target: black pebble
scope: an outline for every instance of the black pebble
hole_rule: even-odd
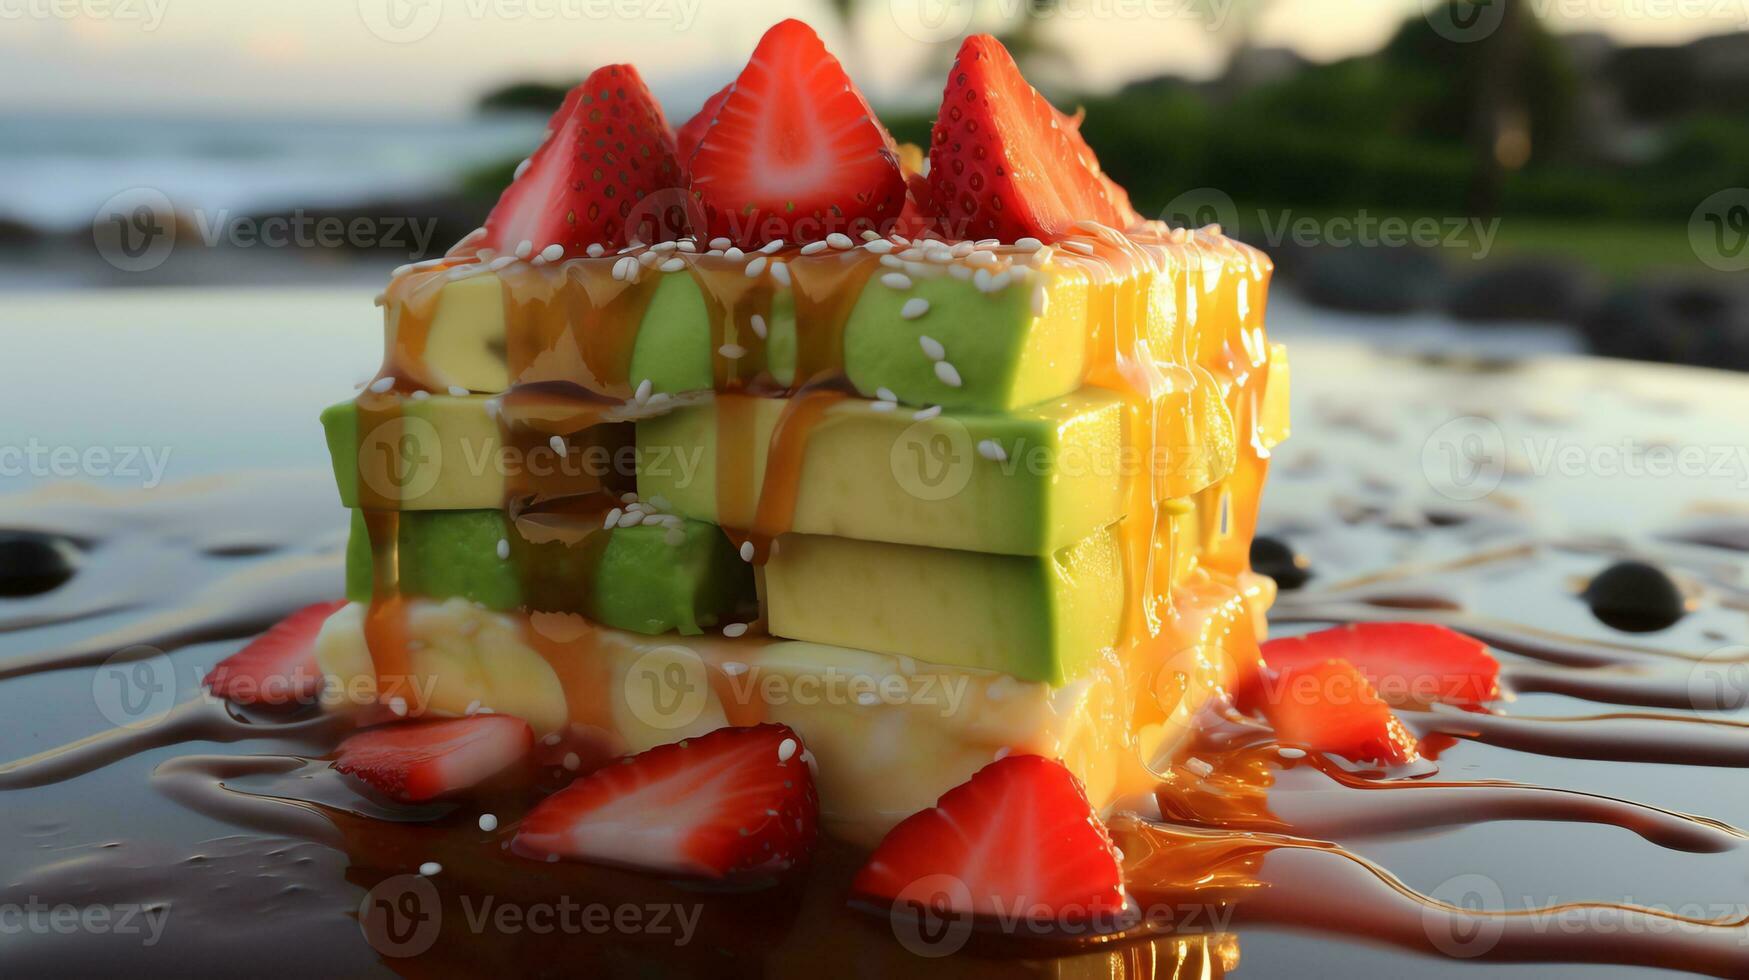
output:
[[[72,544],[61,538],[36,533],[0,532],[0,596],[9,597],[33,596],[53,590],[68,581],[74,575],[79,559],[79,552]]]
[[[1303,587],[1312,576],[1307,561],[1295,552],[1289,544],[1277,538],[1266,536],[1259,536],[1254,539],[1250,551],[1250,561],[1254,570],[1274,579],[1282,590],[1294,590]]]
[[[1622,631],[1640,633],[1662,630],[1676,623],[1686,612],[1684,597],[1675,582],[1660,568],[1641,561],[1623,561],[1606,568],[1595,577],[1582,594],[1595,616],[1604,623]]]

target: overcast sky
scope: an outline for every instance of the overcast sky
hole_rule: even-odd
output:
[[[852,34],[814,0],[0,0],[0,84],[12,95],[1,109],[166,110],[206,113],[248,110],[280,114],[377,113],[389,108],[436,115],[463,112],[481,91],[506,79],[532,77],[573,78],[602,63],[633,60],[676,115],[686,114],[736,70],[764,27],[788,15],[813,22],[876,102],[916,98],[916,82],[967,16],[986,27],[1005,13],[1026,8],[1025,0],[864,0]],[[1223,41],[1190,11],[1194,0],[1061,0],[1062,10],[1043,29],[1073,53],[1089,88],[1107,88],[1130,78],[1164,72],[1205,75],[1220,64]],[[1529,0],[1559,30],[1599,30],[1633,43],[1665,43],[1746,26],[1749,0]],[[1275,0],[1257,28],[1261,43],[1288,45],[1325,60],[1377,46],[1404,16],[1419,15],[1425,0]],[[1220,12],[1237,0],[1204,0]]]

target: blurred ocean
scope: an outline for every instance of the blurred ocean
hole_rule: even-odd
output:
[[[486,116],[455,119],[288,119],[4,114],[0,112],[0,216],[44,231],[63,232],[89,226],[101,204],[117,193],[142,186],[164,192],[180,209],[239,212],[343,205],[385,197],[410,197],[451,190],[457,177],[470,168],[534,148],[545,121],[532,116]]]

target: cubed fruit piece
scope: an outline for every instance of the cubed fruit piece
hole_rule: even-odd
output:
[[[522,590],[516,565],[500,556],[500,543],[510,539],[509,523],[500,509],[435,511],[405,511],[394,516],[397,533],[399,591],[405,595],[440,599],[460,597],[494,610],[514,609],[522,603]],[[373,594],[373,558],[368,528],[362,511],[354,511],[347,556],[347,596],[354,601],[368,602]]]
[[[1437,702],[1465,707],[1478,707],[1500,696],[1498,663],[1481,641],[1438,625],[1409,623],[1360,623],[1270,640],[1261,647],[1263,670],[1272,674],[1313,665],[1332,659],[1343,659],[1358,667],[1384,702],[1397,706],[1418,706]]]
[[[533,746],[533,732],[526,721],[504,715],[492,714],[456,719],[394,723],[370,729],[346,739],[337,750],[332,768],[358,779],[387,796],[403,802],[420,802],[467,790],[495,776],[522,760]]]
[[[1033,755],[1012,755],[984,767],[967,782],[945,793],[934,807],[912,815],[889,832],[853,880],[855,894],[908,911],[1028,919],[1066,922],[1113,921],[1123,912],[1126,902],[1120,856],[1077,779],[1060,763]]]
[[[690,184],[704,209],[713,236],[726,236],[747,247],[775,240],[802,242],[822,240],[829,234],[888,228],[900,215],[905,191],[895,144],[853,82],[809,26],[793,18],[776,24],[763,36],[690,158]]]
[[[942,220],[957,238],[975,239],[993,237],[1010,242],[1026,236],[1051,241],[1073,234],[1077,223],[1088,219],[1121,230],[1140,221],[1124,192],[1104,176],[1094,154],[1080,134],[1078,120],[1063,115],[1026,82],[1008,51],[992,36],[975,34],[964,41],[950,74],[932,136],[930,184]]]
[[[807,858],[817,834],[818,800],[800,737],[784,726],[768,724],[745,728],[724,728],[628,757],[581,778],[536,806],[524,819],[511,845],[516,852],[535,859],[559,857],[711,879],[779,873]]]
[[[1288,668],[1262,684],[1257,695],[1258,705],[1273,727],[1280,742],[1342,757],[1356,762],[1398,765],[1419,758],[1417,739],[1391,711],[1362,673],[1347,660],[1329,659]]]
[[[1124,605],[1124,576],[1116,529],[1106,527],[1059,551],[1040,557],[993,555],[807,535],[785,535],[765,568],[765,592],[771,632],[778,636],[912,657],[923,662],[993,670],[1024,680],[1060,685],[1080,676],[1117,642]]]
[[[949,414],[917,422],[907,410],[880,409],[869,402],[846,400],[831,407],[807,434],[792,526],[797,532],[1005,554],[1045,554],[1070,544],[1123,515],[1121,480],[1124,408],[1117,395],[1092,389],[1004,415]],[[763,488],[772,433],[790,405],[789,400],[726,397],[638,423],[639,493],[647,499],[662,498],[678,514],[731,527],[750,527],[753,506]],[[735,469],[748,486],[721,488],[718,480],[737,478],[718,471],[719,440],[742,444],[748,463]]]
[[[753,573],[718,526],[698,521],[683,521],[678,529],[649,523],[603,530],[600,518],[528,513],[517,521],[514,549],[523,578],[527,607],[537,611],[578,613],[605,625],[650,635],[675,631],[694,636],[757,604]]]
[[[593,243],[615,250],[644,233],[639,224],[638,205],[646,196],[682,185],[683,177],[675,155],[674,137],[661,109],[632,65],[609,65],[598,69],[568,94],[549,124],[549,136],[520,170],[486,220],[484,245],[503,255],[538,256],[543,263],[582,253]],[[546,251],[556,244],[563,254],[554,257]]]
[[[283,705],[309,702],[321,689],[324,680],[315,657],[315,640],[328,617],[346,604],[344,600],[311,604],[289,615],[234,654],[224,659],[207,674],[203,682],[214,695],[239,704],[260,705]]]

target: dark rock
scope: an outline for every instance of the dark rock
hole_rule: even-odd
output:
[[[79,550],[64,539],[48,535],[26,532],[0,532],[0,597],[22,597],[38,595],[53,590],[68,581],[76,571],[79,560]]]
[[[16,220],[0,216],[0,247],[23,247],[37,244],[45,237],[41,231],[32,226]]]
[[[1456,284],[1448,301],[1448,311],[1458,319],[1481,322],[1522,320],[1579,322],[1598,300],[1599,288],[1596,277],[1582,266],[1557,260],[1498,261]]]
[[[1644,562],[1628,560],[1616,563],[1594,577],[1582,595],[1600,621],[1622,631],[1640,633],[1665,629],[1677,622],[1687,611],[1686,602],[1679,587],[1661,568]]]
[[[1253,541],[1250,551],[1250,562],[1255,571],[1273,578],[1282,590],[1296,590],[1304,586],[1312,576],[1308,561],[1294,551],[1290,544],[1278,538],[1267,536],[1258,536]]]
[[[1430,250],[1408,247],[1351,247],[1322,247],[1297,258],[1296,278],[1303,296],[1313,304],[1341,311],[1371,313],[1404,313],[1433,306],[1446,291],[1446,272],[1440,257]]]
[[[1749,370],[1749,294],[1740,287],[1721,281],[1699,280],[1645,282],[1622,287],[1610,294],[1581,324],[1592,351],[1603,356],[1743,370]]]

